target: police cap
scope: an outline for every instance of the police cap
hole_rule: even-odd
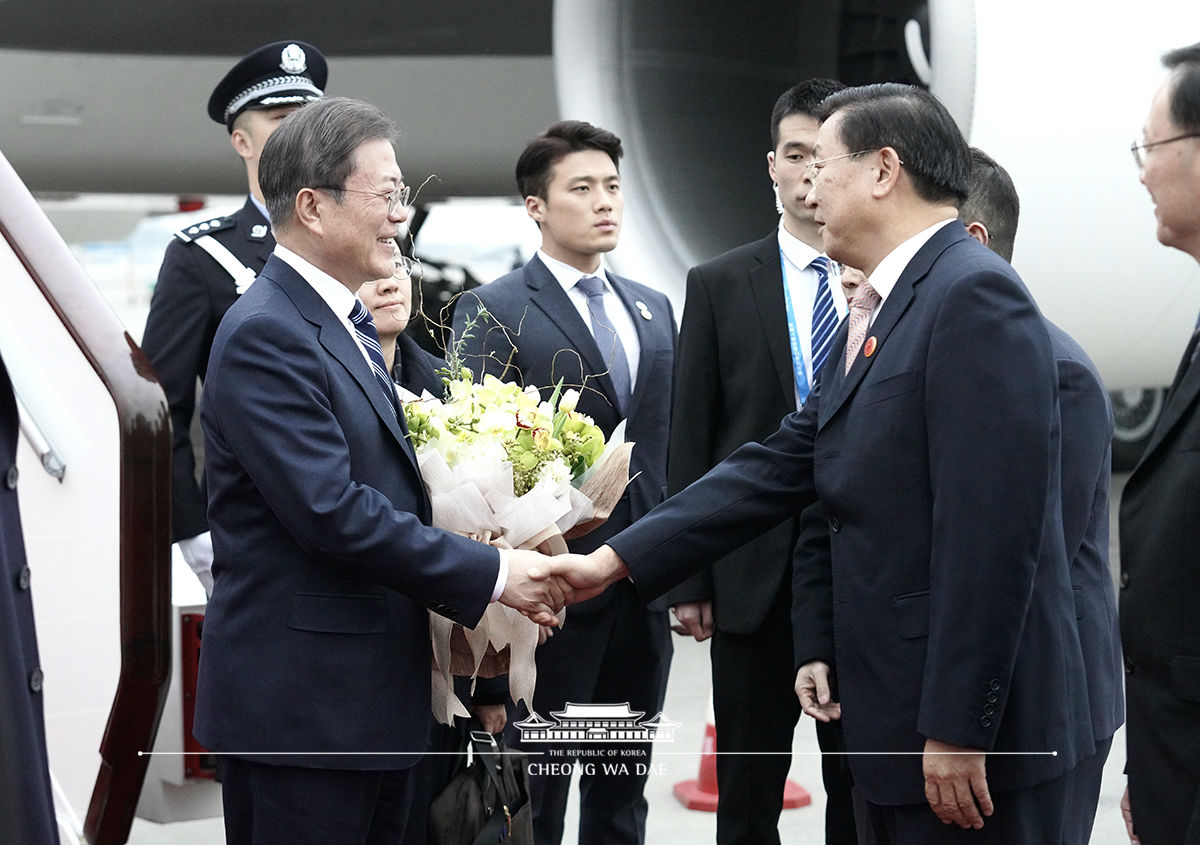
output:
[[[237,114],[248,108],[266,108],[305,103],[322,97],[327,78],[327,62],[317,47],[301,41],[278,41],[259,47],[239,61],[218,84],[208,103],[207,113],[216,122],[225,124],[230,131]]]

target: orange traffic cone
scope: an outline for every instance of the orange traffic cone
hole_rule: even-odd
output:
[[[676,798],[688,809],[715,812],[718,804],[718,790],[716,772],[716,741],[715,718],[710,694],[706,727],[703,739],[698,778],[682,781],[675,784],[673,791]],[[784,785],[783,809],[799,808],[812,803],[811,795],[806,789],[789,779]]]
[[[716,774],[716,735],[712,700],[710,693],[705,731],[703,737],[698,779],[687,780],[676,783],[673,790],[675,797],[688,809],[716,812],[718,800],[718,790]]]

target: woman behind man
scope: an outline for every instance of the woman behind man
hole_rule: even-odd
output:
[[[421,348],[405,331],[412,315],[413,287],[412,261],[403,257],[397,261],[394,276],[361,285],[358,295],[371,314],[378,334],[385,363],[395,383],[418,397],[425,391],[440,398],[444,385],[437,371],[445,366],[444,361]],[[425,843],[428,806],[447,784],[461,761],[455,756],[438,753],[428,754],[417,764],[421,775],[416,779],[413,812],[418,816],[409,819],[404,840],[409,843]],[[496,735],[504,728],[506,716],[504,702],[507,692],[507,678],[499,678],[478,680],[474,697],[469,692],[469,679],[455,678],[456,692],[485,730]],[[428,752],[452,752],[462,749],[468,724],[459,721],[450,727],[433,722]]]

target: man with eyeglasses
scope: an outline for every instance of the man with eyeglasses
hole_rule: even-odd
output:
[[[536,552],[499,549],[431,527],[431,507],[371,314],[355,294],[362,284],[388,276],[395,270],[397,225],[407,220],[403,178],[392,147],[396,125],[376,107],[356,100],[324,98],[290,115],[267,141],[260,160],[260,183],[278,244],[251,288],[228,310],[214,338],[202,411],[215,588],[207,608],[199,671],[194,735],[219,758],[228,842],[402,842],[417,780],[411,769],[427,748],[431,718],[429,610],[473,628],[490,602],[498,600],[550,625],[567,596],[555,581],[532,582],[529,571],[543,560]]]
[[[541,248],[524,266],[466,294],[455,310],[454,329],[462,337],[467,321],[484,307],[491,317],[464,339],[463,357],[479,378],[486,374],[538,388],[546,400],[558,381],[582,391],[576,410],[591,417],[608,438],[623,420],[626,440],[634,442],[628,487],[603,526],[568,543],[575,551],[589,551],[662,501],[665,485],[676,328],[670,302],[661,292],[612,272],[604,256],[619,244],[624,207],[619,162],[624,148],[614,133],[580,120],[558,121],[527,144],[516,164],[516,182],[529,216],[540,228]],[[646,608],[627,584],[622,584],[573,609],[569,622],[536,649],[537,684],[531,709],[547,720],[569,705],[618,705],[652,719],[662,708],[673,648],[665,607]],[[621,753],[624,769],[590,766],[579,778],[578,842],[629,845],[644,842],[648,804],[643,792],[650,771],[652,742],[632,741],[604,747]],[[572,777],[530,768],[534,839],[541,845],[561,843]],[[584,742],[531,743],[526,750],[575,760]],[[517,712],[508,722],[514,735],[527,713]]]
[[[1121,802],[1130,836],[1144,843],[1200,843],[1200,612],[1200,450],[1200,365],[1195,364],[1200,328],[1188,344],[1156,428],[1123,491],[1120,512],[1120,621],[1125,663],[1128,788]],[[1168,52],[1162,60],[1169,73],[1153,97],[1142,140],[1133,147],[1141,178],[1154,203],[1158,241],[1200,260],[1200,43]]]
[[[549,570],[570,579],[580,599],[611,580],[629,576],[642,597],[652,597],[694,571],[698,561],[729,550],[820,499],[826,531],[800,548],[795,565],[808,571],[809,588],[796,593],[797,686],[804,712],[822,721],[841,718],[854,781],[860,842],[1064,842],[1073,768],[1095,752],[1060,513],[1057,377],[1050,341],[1037,307],[1012,267],[968,235],[956,214],[967,193],[971,162],[968,145],[944,105],[923,88],[883,83],[842,90],[824,101],[808,199],[829,256],[866,272],[813,395],[764,442],[747,444],[705,476],[589,556],[556,558]],[[836,670],[838,701],[829,692],[830,671]]]
[[[303,104],[321,97],[327,80],[327,63],[320,51],[309,43],[282,40],[259,47],[240,60],[217,85],[208,102],[208,117],[227,128],[232,148],[244,162],[249,194],[242,208],[230,215],[200,222],[179,231],[167,248],[158,276],[141,344],[159,379],[169,403],[173,431],[171,537],[209,595],[212,591],[212,543],[207,524],[205,493],[196,473],[203,457],[194,450],[192,429],[197,405],[197,387],[204,383],[212,339],[223,315],[260,272],[275,245],[258,181],[258,163],[263,145],[282,119]]]
[[[837,273],[824,256],[820,236],[805,198],[811,184],[806,171],[818,130],[817,116],[822,99],[845,86],[830,79],[807,79],[778,97],[770,119],[772,148],[766,155],[768,174],[775,187],[780,222],[766,237],[736,248],[690,270],[679,341],[668,470],[668,493],[681,491],[744,443],[770,436],[784,416],[800,407],[814,386],[846,308]],[[716,842],[726,845],[779,842],[778,821],[785,799],[793,736],[801,714],[795,691],[791,617],[792,556],[795,526],[790,520],[723,557],[709,559],[700,574],[668,593],[678,632],[702,641],[710,637],[718,794]],[[845,756],[831,754],[821,760],[826,802],[826,842],[857,842]],[[822,750],[841,751],[840,725],[817,725],[817,736]]]

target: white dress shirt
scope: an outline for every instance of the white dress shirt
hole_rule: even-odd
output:
[[[879,264],[868,280],[882,299],[871,314],[869,326],[873,324],[888,296],[906,267],[920,250],[937,231],[957,218],[948,218],[933,225],[911,237],[894,248]]]
[[[631,392],[636,386],[636,378],[640,356],[640,345],[635,325],[621,298],[617,295],[609,279],[602,260],[596,271],[592,273],[585,273],[538,250],[537,255],[555,278],[579,313],[581,318],[590,331],[592,323],[587,294],[575,286],[580,279],[589,276],[595,276],[604,282],[603,300],[605,311],[624,348],[630,371],[630,384]]]

